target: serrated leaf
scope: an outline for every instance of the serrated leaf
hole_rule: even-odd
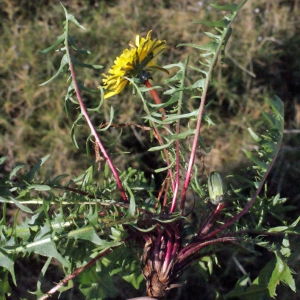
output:
[[[127,282],[132,284],[132,285],[135,289],[139,289],[140,288],[140,284],[143,282],[144,278],[143,274],[140,270],[140,266],[138,264],[136,269],[131,270],[131,274],[129,275],[125,275],[121,277]]]
[[[16,280],[14,269],[14,265],[15,257],[12,255],[8,253],[3,249],[0,248],[0,267],[2,267],[6,269],[10,272],[14,284],[17,285]]]
[[[48,257],[48,258],[43,267],[39,275],[37,283],[37,288],[35,292],[29,292],[32,294],[36,295],[37,297],[38,298],[43,295],[43,292],[41,290],[41,286],[43,279],[44,281],[45,274],[52,260],[52,257]]]
[[[100,246],[108,247],[115,246],[120,244],[122,243],[114,242],[109,242],[105,240],[102,240],[98,235],[93,226],[85,226],[85,227],[75,230],[72,231],[67,234],[68,238],[80,239],[90,241],[90,242]]]
[[[269,281],[270,279],[275,266],[275,260],[273,260],[267,264],[260,272],[258,277],[253,281],[252,285],[243,292],[241,291],[240,295],[239,296],[240,299],[251,300],[255,297],[255,299],[264,299],[261,297],[265,297],[269,292],[268,287]],[[224,299],[228,299],[230,298],[226,298]]]
[[[51,237],[48,237],[43,239],[39,239],[34,242],[27,245],[26,244],[26,248],[29,252],[33,252],[35,253],[43,256],[56,258],[64,267],[69,267],[69,263],[57,250],[56,246]]]
[[[117,294],[116,289],[113,282],[113,278],[110,273],[110,269],[101,264],[101,271],[97,271],[95,267],[92,267],[87,270],[79,275],[78,279],[80,283],[80,290],[86,298],[84,299],[95,300],[100,300],[108,297],[115,298]]]
[[[285,261],[282,260],[278,253],[274,253],[276,254],[276,265],[274,269],[268,285],[269,293],[270,291],[270,296],[274,298],[277,294],[276,293],[276,288],[280,281],[284,283],[290,287],[294,292],[295,290],[295,282],[292,276],[291,271]]]

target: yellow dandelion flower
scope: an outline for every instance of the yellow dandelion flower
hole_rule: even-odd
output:
[[[151,40],[151,35],[152,31],[150,30],[145,38],[141,38],[137,34],[134,45],[131,41],[129,44],[131,48],[129,49],[125,49],[121,55],[115,59],[114,64],[108,72],[110,74],[103,74],[104,78],[102,79],[105,92],[104,99],[108,98],[118,94],[124,89],[129,82],[125,77],[132,78],[141,76],[146,71],[151,71],[155,69],[164,71],[168,73],[168,71],[161,67],[156,64],[156,57],[164,51],[166,47],[166,42],[163,40],[156,40],[158,39]]]

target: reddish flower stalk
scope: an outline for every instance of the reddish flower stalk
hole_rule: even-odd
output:
[[[152,96],[155,103],[159,105],[160,104],[162,104],[161,100],[157,93],[155,89],[152,89],[149,91]],[[162,119],[163,121],[166,115],[165,110],[162,106],[158,111],[162,114]],[[147,88],[152,88],[152,87],[151,83],[147,80],[145,80],[144,83],[145,84]]]
[[[66,50],[68,57],[69,62],[69,66],[77,98],[80,106],[81,112],[84,116],[93,135],[104,157],[108,163],[109,166],[114,176],[122,197],[124,201],[128,201],[127,197],[117,171],[100,139],[95,128],[94,127],[88,114],[82,99],[80,93],[75,74],[73,65],[71,59],[68,43],[68,39],[66,39]]]
[[[162,104],[161,100],[156,91],[157,90],[152,89],[149,91],[152,96],[155,103],[158,104]],[[168,168],[168,171],[171,182],[173,192],[175,189],[175,185],[176,187],[174,180],[173,173],[171,168]],[[163,151],[167,165],[170,166],[171,163],[170,162],[167,150],[165,149],[163,149]],[[161,146],[162,145],[164,144],[163,140],[160,134],[156,128],[156,134],[159,142]],[[165,110],[162,106],[160,109],[159,107],[159,111],[162,115],[162,121],[166,115]],[[148,80],[145,80],[144,83],[148,88],[152,88],[152,86]],[[155,130],[156,127],[155,124],[153,124]],[[169,128],[168,124],[166,124],[166,127]]]
[[[171,204],[170,213],[172,213],[175,211],[177,202],[177,198],[179,189],[180,173],[180,160],[179,145],[179,141],[178,139],[175,143],[176,151],[176,175],[175,182],[174,182],[171,169],[168,170],[171,178],[172,184],[173,199]],[[158,105],[162,103],[160,98],[157,93],[153,88],[150,92],[153,98],[154,102]],[[165,109],[162,107],[157,110],[162,114],[162,120],[164,120],[166,115]],[[145,80],[144,83],[146,87],[150,88],[152,87],[151,83],[147,80]],[[179,132],[179,127],[180,125],[179,120],[176,125],[176,134],[180,133]],[[167,152],[168,151],[164,150],[165,156],[167,160]],[[168,124],[165,125],[169,130],[170,128]],[[181,204],[181,209],[183,209],[184,204]],[[168,165],[170,164],[167,161]]]

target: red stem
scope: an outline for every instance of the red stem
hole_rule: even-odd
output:
[[[68,44],[68,40],[66,38],[66,49],[68,56],[69,62],[69,66],[76,94],[81,110],[81,111],[84,116],[97,143],[104,157],[108,163],[111,170],[116,181],[118,187],[121,193],[121,195],[124,201],[128,201],[128,200],[121,182],[116,169],[113,164],[102,143],[89,117],[86,109],[81,97],[77,82],[76,77],[70,55]]]
[[[158,104],[162,104],[161,100],[156,91],[157,90],[152,89],[149,91],[153,98],[155,103]],[[172,186],[172,189],[174,192],[175,188],[175,184],[173,176],[173,173],[170,167],[168,170],[168,171]],[[170,161],[168,155],[168,153],[165,148],[163,151],[167,165],[170,166]],[[156,127],[156,132],[159,143],[162,145],[164,144],[162,139]],[[164,109],[163,107],[159,109],[159,111],[162,115],[162,120],[165,118],[166,114]],[[144,83],[145,84],[147,88],[152,88],[152,87],[151,83],[147,80],[145,80]],[[169,128],[168,124],[166,124],[166,127]]]
[[[152,89],[149,91],[152,96],[155,103],[159,105],[160,104],[162,104],[161,100],[157,93],[155,89]],[[163,107],[159,108],[158,110],[162,115],[162,120],[164,119],[166,115],[165,111]],[[144,83],[145,84],[147,88],[152,88],[152,87],[151,83],[147,80],[145,80]]]
[[[213,222],[217,216],[221,211],[224,208],[225,204],[226,203],[219,203],[217,207],[215,209],[211,214],[208,219],[205,225],[201,231],[199,231],[197,238],[197,239],[201,239],[201,236],[205,235],[210,229],[212,227],[213,223]]]
[[[66,277],[54,287],[46,293],[47,294],[38,299],[41,300],[43,300],[48,299],[48,298],[53,296],[53,294],[57,292],[61,287],[65,285],[71,280],[77,276],[92,265],[97,261],[103,257],[107,254],[113,251],[113,249],[114,249],[120,246],[121,245],[117,246],[113,246],[108,249],[107,249],[99,254],[85,265],[77,269],[71,274]]]
[[[193,243],[184,248],[180,251],[174,264],[175,264],[175,272],[179,272],[181,271],[196,259],[196,255],[198,259],[201,256],[199,251],[203,248],[216,243],[222,243],[233,242],[241,239],[239,238],[227,236],[228,237],[222,237],[212,240],[204,242],[198,243]]]
[[[180,207],[184,207],[185,200],[186,198],[186,194],[189,184],[191,176],[193,166],[197,147],[198,145],[198,139],[200,132],[200,130],[204,108],[205,101],[207,89],[209,84],[209,80],[206,80],[206,85],[203,93],[201,99],[199,110],[196,127],[195,134],[192,147],[190,158],[187,171],[186,177],[183,188],[182,193],[182,195]]]

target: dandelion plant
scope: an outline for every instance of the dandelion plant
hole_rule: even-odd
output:
[[[71,24],[86,30],[62,5],[66,18],[63,31],[54,44],[40,53],[47,53],[55,50],[62,54],[61,63],[57,73],[44,84],[48,84],[66,74],[68,86],[65,98],[65,109],[74,122],[70,135],[75,147],[81,146],[76,139],[76,133],[85,123],[91,134],[85,138],[88,151],[92,148],[99,167],[98,171],[93,165],[81,175],[65,183],[65,175],[41,181],[37,180],[38,171],[47,160],[47,155],[29,171],[20,163],[6,176],[0,179],[0,200],[3,204],[3,216],[1,222],[1,241],[0,264],[4,278],[2,282],[2,295],[9,294],[10,289],[6,282],[9,273],[14,284],[18,284],[14,269],[15,258],[34,254],[47,258],[33,293],[40,299],[48,299],[72,288],[73,282],[77,282],[80,292],[88,299],[116,298],[117,292],[112,276],[117,276],[137,289],[145,282],[145,292],[149,298],[167,299],[171,289],[179,289],[186,284],[181,278],[191,265],[205,258],[212,262],[217,260],[218,249],[237,246],[244,249],[254,245],[265,249],[273,254],[273,260],[265,266],[251,285],[246,274],[228,294],[224,295],[224,299],[275,296],[278,283],[282,282],[295,291],[295,283],[289,266],[288,235],[298,233],[297,228],[300,217],[292,224],[270,227],[263,221],[267,212],[276,215],[276,211],[284,208],[285,198],[267,196],[265,181],[274,163],[282,140],[283,124],[283,105],[280,98],[266,99],[273,113],[262,112],[266,123],[263,134],[257,134],[249,127],[249,133],[257,144],[254,151],[245,150],[245,155],[252,163],[245,176],[224,173],[222,169],[207,174],[204,164],[200,164],[199,153],[209,154],[211,148],[204,140],[206,125],[216,126],[209,114],[211,100],[208,92],[214,77],[214,71],[224,59],[226,45],[231,35],[233,22],[246,0],[238,4],[230,4],[223,6],[211,4],[212,8],[224,13],[224,19],[208,22],[194,21],[212,29],[204,34],[210,39],[206,44],[181,43],[177,46],[183,51],[189,47],[199,53],[199,61],[172,62],[165,66],[159,65],[159,55],[168,51],[167,41],[151,37],[156,33],[151,30],[143,37],[137,33],[135,40],[114,60],[114,64],[102,78],[93,93],[98,104],[93,107],[87,106],[82,96],[83,91],[88,90],[78,78],[78,68],[101,69],[101,65],[89,65],[78,60],[78,55],[86,52],[78,48],[69,33]],[[131,167],[117,166],[102,133],[112,130],[120,131],[127,126],[137,127],[145,132],[146,137],[152,145],[149,151],[162,158],[161,163],[150,177]],[[138,123],[118,124],[114,122],[115,110],[110,101],[112,97],[121,96],[125,89],[131,89],[131,98],[141,103],[143,110]],[[66,275],[47,292],[42,287],[42,281],[53,259],[59,262]],[[7,226],[5,219],[7,204],[16,205],[23,216],[22,221]],[[103,116],[104,104],[110,107],[110,120],[101,124],[93,123],[92,115]],[[162,72],[168,77],[158,85],[154,80],[156,72]],[[163,174],[164,179],[157,188],[153,179],[157,173]],[[275,242],[271,239],[275,234],[281,238]]]

